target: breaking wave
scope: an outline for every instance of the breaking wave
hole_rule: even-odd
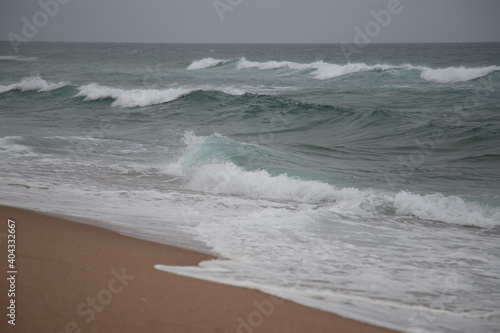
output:
[[[79,92],[74,97],[84,97],[84,101],[91,101],[107,99],[109,98],[114,99],[112,106],[121,107],[142,107],[170,102],[196,91],[218,91],[230,95],[238,96],[247,93],[258,93],[259,91],[268,92],[259,88],[247,87],[240,88],[229,86],[221,87],[206,85],[195,87],[182,87],[159,89],[126,89],[103,86],[95,83],[91,83],[78,88]]]
[[[464,225],[485,228],[492,228],[500,226],[500,206],[491,207],[477,203],[467,201],[457,196],[448,196],[438,193],[424,195],[407,192],[387,192],[370,189],[340,188],[328,183],[314,180],[306,180],[284,174],[274,175],[265,169],[253,170],[246,170],[244,165],[237,165],[233,160],[238,159],[238,155],[248,155],[248,144],[235,141],[219,134],[203,137],[187,132],[183,138],[187,148],[178,161],[170,166],[168,172],[186,177],[186,186],[189,190],[219,194],[245,197],[260,200],[272,200],[291,203],[304,203],[316,205],[325,209],[346,209],[347,213],[374,214],[378,215],[388,207],[398,216],[412,216],[418,219],[442,222],[454,225]],[[270,154],[277,153],[256,145],[252,150],[253,153],[266,155],[270,159]]]
[[[488,75],[496,71],[500,71],[500,66],[493,66],[473,68],[467,68],[462,66],[460,67],[451,67],[440,69],[433,69],[426,67],[422,67],[421,78],[427,81],[435,82],[440,83],[447,83],[464,82],[480,78]]]
[[[421,73],[420,77],[427,81],[439,83],[447,83],[464,82],[480,78],[500,70],[500,66],[492,66],[475,68],[457,67],[451,67],[440,69],[433,69],[425,66],[403,65],[397,66],[386,64],[380,64],[370,65],[363,63],[350,63],[343,65],[327,63],[322,61],[318,61],[310,63],[299,63],[287,61],[268,61],[264,62],[250,61],[242,57],[237,64],[237,69],[245,69],[256,68],[260,70],[271,70],[283,68],[299,71],[310,70],[310,74],[313,78],[323,80],[366,71],[385,71],[389,70],[420,71]]]
[[[69,83],[63,82],[55,83],[53,82],[49,82],[43,79],[38,74],[33,76],[27,77],[21,79],[20,82],[4,86],[0,86],[0,93],[4,93],[8,92],[12,90],[29,91],[34,91],[43,92],[58,89],[67,85]]]
[[[259,62],[249,61],[244,58],[241,58],[237,65],[238,70],[239,69],[257,68],[261,70],[269,70],[283,68],[288,68],[294,70],[312,70],[311,74],[314,78],[324,80],[346,75],[358,72],[374,70],[385,70],[395,68],[394,66],[386,65],[369,65],[362,63],[350,63],[345,65],[341,65],[326,63],[322,61],[318,61],[307,64],[284,61],[277,61]]]
[[[194,90],[193,89],[181,88],[155,89],[132,89],[128,90],[119,88],[115,88],[99,85],[95,83],[92,83],[78,88],[79,92],[75,97],[84,97],[85,101],[91,101],[111,98],[115,100],[112,104],[112,106],[125,107],[139,107],[165,103],[172,101]]]
[[[201,60],[195,61],[190,65],[187,68],[187,70],[197,70],[204,69],[217,66],[218,65],[226,63],[228,60],[217,59],[211,58],[205,58]]]

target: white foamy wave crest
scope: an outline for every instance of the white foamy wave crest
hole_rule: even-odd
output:
[[[237,65],[237,69],[245,69],[256,68],[262,70],[271,70],[283,68],[287,68],[293,70],[313,70],[310,74],[314,78],[322,80],[338,77],[360,72],[369,71],[405,70],[409,71],[416,70],[421,72],[420,77],[427,81],[442,83],[449,83],[470,81],[487,75],[500,70],[500,66],[492,66],[476,68],[456,67],[452,67],[440,69],[434,69],[423,66],[406,65],[396,66],[385,64],[380,64],[370,65],[363,63],[350,63],[343,65],[327,63],[322,61],[318,61],[311,63],[298,63],[287,61],[270,61],[264,62],[250,61],[242,57]]]
[[[329,184],[317,181],[303,180],[289,177],[285,173],[274,177],[264,170],[252,171],[246,171],[231,162],[222,162],[218,163],[211,163],[196,167],[188,172],[187,189],[218,194],[241,196],[256,199],[274,200],[284,202],[306,203],[323,206],[341,213],[358,214],[373,214],[377,206],[387,202],[391,203],[395,208],[397,215],[410,215],[419,219],[443,222],[450,224],[474,226],[484,228],[491,228],[500,226],[500,209],[484,207],[455,196],[448,197],[441,194],[420,195],[406,192],[401,192],[397,194],[385,194],[370,190],[361,190],[354,188],[348,188],[338,189]]]
[[[12,56],[0,56],[0,61],[11,61],[26,62],[30,62],[35,61],[39,58],[35,57],[30,57]]]
[[[287,67],[294,70],[303,70],[312,68],[310,64],[302,64],[293,62],[285,61],[273,61],[261,62],[249,61],[243,57],[239,61],[237,65],[237,69],[242,69],[257,68],[261,70],[269,70]]]
[[[249,197],[256,199],[263,199],[298,202],[316,203],[335,200],[337,192],[331,185],[315,181],[307,181],[291,178],[284,174],[272,177],[266,170],[252,171],[245,171],[231,162],[225,162],[221,163],[212,163],[200,166],[189,171],[189,180],[187,187],[192,190],[221,194],[225,194]]]
[[[440,221],[452,224],[474,226],[486,228],[491,228],[500,226],[500,209],[497,207],[484,207],[472,202],[467,202],[457,196],[445,196],[441,194],[434,194],[420,195],[407,192],[400,192],[392,199],[397,213],[403,215],[413,215],[421,219]]]
[[[54,90],[65,86],[69,83],[63,82],[55,83],[47,81],[43,79],[38,75],[22,78],[20,82],[4,86],[0,86],[0,93],[4,93],[12,90],[31,91],[36,91],[41,92]]]
[[[206,91],[219,91],[229,95],[238,96],[243,95],[246,93],[251,92],[253,91],[251,87],[241,87],[241,88],[230,86],[218,86],[204,85],[196,88],[195,90]]]
[[[264,170],[247,171],[228,160],[224,156],[219,150],[226,146],[237,149],[252,145],[237,142],[217,133],[210,136],[197,136],[191,132],[185,132],[183,140],[186,146],[185,151],[179,159],[165,168],[166,173],[187,178],[186,187],[191,190],[218,194],[242,196],[249,198],[311,203],[330,202],[335,201],[338,191],[331,185],[316,181],[306,181],[289,177],[285,174],[273,176]]]
[[[445,196],[439,193],[423,195],[406,192],[397,193],[378,191],[372,189],[338,188],[328,183],[291,177],[286,174],[272,175],[265,170],[248,171],[230,161],[219,152],[224,149],[221,145],[244,145],[217,133],[207,137],[199,137],[188,131],[184,136],[186,150],[176,163],[171,164],[168,168],[168,173],[186,178],[186,187],[191,190],[208,193],[238,196],[260,200],[270,200],[291,203],[304,203],[316,205],[345,214],[356,214],[370,216],[381,214],[380,208],[388,205],[392,207],[397,216],[412,216],[422,220],[427,220],[443,222],[450,224],[474,226],[484,228],[492,228],[500,226],[500,207],[496,206],[491,207],[473,202],[467,201],[457,196]]]
[[[396,68],[395,66],[379,64],[375,65],[369,65],[362,63],[349,63],[345,65],[339,65],[326,63],[322,62],[314,63],[316,71],[311,74],[318,79],[329,79],[350,74],[359,72],[368,71],[382,71]]]
[[[425,67],[422,67],[421,78],[427,81],[435,82],[440,83],[447,83],[464,82],[476,79],[487,75],[496,71],[500,71],[500,66],[494,66],[475,68],[467,68],[462,66],[460,67],[451,67],[440,69],[433,69]]]
[[[111,106],[124,107],[139,107],[160,104],[174,101],[180,97],[196,91],[218,91],[229,95],[238,96],[248,93],[258,94],[263,93],[272,93],[276,91],[294,89],[294,87],[256,87],[246,86],[242,87],[226,86],[219,86],[205,85],[158,89],[125,89],[102,86],[94,83],[78,87],[79,93],[74,97],[84,97],[84,100],[89,101],[111,98],[115,100]]]
[[[443,222],[450,224],[473,226],[484,228],[491,228],[500,226],[500,209],[484,207],[476,203],[468,202],[457,196],[445,196],[441,194],[435,194],[421,195],[405,192],[390,195],[375,192],[371,190],[361,190],[353,188],[336,189],[333,185],[317,181],[302,180],[290,177],[285,174],[273,176],[264,170],[254,171],[245,171],[231,162],[211,163],[196,168],[189,176],[188,188],[192,190],[220,194],[236,195],[258,199],[264,199],[288,202],[297,202],[329,206],[333,209],[353,213],[362,214],[373,212],[376,206],[388,201],[394,206],[397,214],[414,216],[419,219]]]
[[[286,61],[277,61],[259,62],[249,61],[244,58],[241,58],[237,66],[238,69],[242,69],[257,68],[261,70],[269,70],[283,68],[288,68],[294,70],[314,70],[311,74],[314,78],[322,80],[329,79],[342,76],[364,71],[379,70],[386,70],[396,68],[395,66],[378,64],[376,65],[369,65],[362,63],[349,63],[345,65],[341,65],[326,63],[322,61],[318,61],[306,64]]]
[[[95,82],[78,88],[79,92],[75,97],[85,97],[86,101],[100,100],[102,99],[111,98],[115,100],[112,104],[112,106],[125,107],[139,107],[165,103],[172,101],[190,92],[194,91],[194,89],[184,88],[151,89],[131,89],[129,90],[98,85]]]
[[[187,68],[187,70],[197,70],[204,69],[216,66],[220,64],[226,63],[228,60],[209,58],[204,58],[204,59],[196,61],[195,61],[190,65]]]

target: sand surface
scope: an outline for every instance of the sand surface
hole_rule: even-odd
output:
[[[15,221],[16,238],[15,247],[15,297],[8,297],[10,282],[4,278],[1,285],[1,305],[4,313],[0,325],[0,332],[135,332],[237,332],[241,333],[266,332],[391,332],[389,330],[373,326],[307,307],[253,290],[235,287],[179,276],[153,269],[154,264],[177,265],[193,265],[212,258],[208,255],[128,237],[100,228],[21,209],[0,206],[0,270],[8,277],[7,247],[8,219]],[[15,326],[8,324],[7,308],[11,299],[15,299]]]

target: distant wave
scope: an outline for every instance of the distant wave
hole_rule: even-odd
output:
[[[181,97],[197,91],[218,91],[230,95],[238,96],[248,93],[265,93],[275,91],[271,88],[245,87],[240,88],[238,87],[228,86],[224,87],[207,85],[182,87],[159,89],[124,89],[104,86],[94,83],[78,87],[79,92],[74,97],[84,97],[84,101],[92,101],[110,98],[115,100],[111,105],[118,107],[140,107],[165,103],[173,101]],[[280,88],[276,88],[276,90],[289,89],[286,87]]]
[[[294,70],[314,70],[311,74],[314,78],[324,80],[346,75],[358,72],[374,70],[386,70],[396,68],[395,66],[378,64],[376,65],[369,65],[362,63],[350,63],[345,65],[341,65],[326,63],[322,61],[318,61],[311,63],[298,63],[287,61],[275,61],[259,62],[249,61],[245,58],[241,58],[236,68],[240,69],[257,68],[261,70],[269,70],[283,68],[288,68]]]
[[[288,68],[292,70],[313,70],[310,74],[314,78],[322,80],[338,77],[360,72],[370,71],[404,70],[409,71],[416,70],[421,72],[420,77],[427,81],[439,83],[446,83],[465,82],[479,78],[500,70],[500,66],[492,66],[475,68],[457,67],[451,67],[440,69],[434,69],[424,66],[405,65],[397,66],[385,64],[368,65],[364,63],[350,63],[343,65],[333,64],[320,61],[309,63],[299,63],[287,61],[268,61],[264,62],[250,61],[242,57],[237,64],[237,69],[243,69],[256,68],[260,70],[272,70],[282,68]]]
[[[350,63],[345,65],[341,65],[331,64],[321,62],[316,66],[316,71],[311,74],[317,79],[323,80],[360,72],[369,71],[383,71],[396,68],[394,66],[381,64],[373,65],[369,65],[362,63]]]
[[[112,106],[125,107],[135,107],[166,103],[174,100],[194,90],[191,89],[181,88],[155,89],[131,89],[129,90],[104,86],[99,85],[95,83],[91,83],[78,88],[79,92],[75,97],[84,97],[86,101],[103,100],[101,99],[111,98],[115,100],[112,104]]]
[[[451,67],[440,69],[433,69],[425,67],[422,67],[421,78],[425,80],[440,83],[445,83],[464,82],[480,78],[492,73],[496,71],[500,71],[500,66],[493,66],[473,68],[467,68],[462,66],[460,67]]]
[[[0,56],[0,61],[11,61],[28,62],[35,61],[39,58],[35,57],[30,57],[12,56]]]
[[[237,68],[240,69],[257,68],[261,70],[269,70],[287,67],[294,70],[302,70],[314,68],[317,62],[309,64],[304,64],[287,61],[270,61],[264,62],[250,61],[243,57],[242,57],[237,64]]]
[[[197,70],[204,69],[216,66],[220,64],[226,63],[228,60],[209,58],[204,58],[204,59],[196,61],[195,61],[190,65],[187,68],[187,70]]]
[[[63,82],[56,83],[52,82],[49,82],[43,79],[38,75],[34,75],[34,76],[22,78],[20,82],[4,86],[0,86],[0,93],[4,93],[12,90],[31,91],[36,91],[41,92],[54,90],[65,86],[69,83]]]

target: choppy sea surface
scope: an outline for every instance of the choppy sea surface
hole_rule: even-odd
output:
[[[373,44],[359,50],[353,45],[237,45],[27,43],[16,55],[8,43],[0,43],[0,203],[96,220],[100,225],[133,236],[215,254],[226,260],[205,261],[198,267],[156,267],[174,273],[262,290],[313,307],[407,332],[500,332],[500,44]]]

